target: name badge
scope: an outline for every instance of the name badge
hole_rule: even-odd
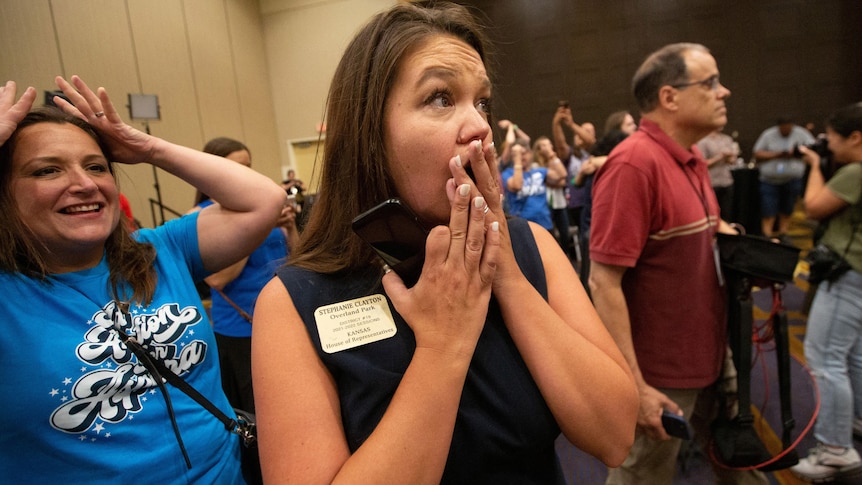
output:
[[[322,348],[327,353],[335,353],[393,337],[398,332],[385,295],[375,294],[351,300],[345,301],[320,307],[315,310],[315,320]]]

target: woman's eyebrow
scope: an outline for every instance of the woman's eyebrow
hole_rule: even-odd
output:
[[[454,80],[459,76],[456,70],[440,66],[436,66],[425,69],[415,84],[419,86],[431,79],[440,79],[448,81]],[[491,87],[491,80],[484,75],[482,82],[483,87],[487,88]]]
[[[457,76],[455,71],[451,69],[443,67],[432,67],[423,71],[422,75],[418,78],[416,85],[421,85],[431,79],[439,78],[440,79],[451,80],[456,78]]]

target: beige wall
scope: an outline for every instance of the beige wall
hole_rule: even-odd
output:
[[[54,90],[53,76],[77,74],[94,86],[104,86],[128,120],[127,93],[158,94],[162,119],[148,123],[151,133],[173,142],[200,149],[210,137],[227,136],[243,140],[253,152],[254,168],[277,181],[282,178],[282,169],[291,166],[287,141],[315,139],[322,119],[329,82],[343,50],[350,38],[370,16],[395,4],[396,0],[1,0],[0,9],[0,69],[0,83],[10,78],[22,86],[35,85],[42,101],[42,90]],[[154,179],[150,165],[120,167],[120,188],[130,199],[135,216],[146,226],[154,225],[148,200],[155,198]],[[168,173],[157,171],[164,205],[183,213],[192,205],[195,189]],[[306,154],[294,167],[301,179],[312,181],[313,159]],[[145,129],[142,121],[131,121],[134,126]]]
[[[314,183],[313,170],[314,153],[308,153],[307,141],[316,139],[319,135],[317,128],[323,120],[326,97],[331,79],[344,48],[359,28],[374,14],[395,4],[395,0],[261,0],[264,35],[279,136],[286,166],[295,169],[299,179]],[[293,157],[288,156],[290,140],[303,140],[301,147],[295,148]],[[298,156],[301,151],[306,156]]]
[[[150,122],[150,132],[176,143],[200,149],[208,138],[226,136],[242,140],[253,150],[254,168],[276,180],[280,179],[282,151],[277,133],[266,62],[259,3],[254,0],[3,0],[0,4],[0,60],[0,80],[13,79],[21,86],[36,86],[41,104],[43,90],[54,90],[53,76],[78,74],[93,86],[105,86],[122,115],[128,120],[127,93],[158,94],[162,119]],[[130,199],[136,217],[147,227],[153,224],[148,199],[156,197],[151,165],[121,166],[120,188]],[[184,213],[193,204],[194,188],[165,172],[158,171],[163,202],[169,207]],[[143,129],[144,123],[132,121],[133,125]]]

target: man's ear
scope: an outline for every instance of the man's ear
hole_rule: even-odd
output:
[[[668,85],[665,85],[660,88],[658,95],[658,103],[663,109],[674,112],[678,110],[677,97],[680,91]]]
[[[852,132],[851,133],[847,138],[850,143],[854,145],[861,146],[862,146],[862,131],[857,130]]]

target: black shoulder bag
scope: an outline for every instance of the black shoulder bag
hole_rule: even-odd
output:
[[[828,282],[832,282],[836,280],[851,268],[845,259],[851,246],[860,222],[855,220],[850,237],[842,255],[838,254],[826,245],[819,243],[807,253],[805,260],[809,266],[809,275],[808,279],[809,283],[815,285],[824,281]]]
[[[832,282],[836,280],[851,268],[845,259],[853,242],[855,235],[860,223],[858,211],[857,213],[851,213],[852,225],[852,231],[849,239],[844,251],[843,255],[840,255],[822,243],[818,244],[807,253],[805,260],[809,266],[809,275],[808,279],[809,283],[816,285],[823,281]],[[844,209],[847,210],[853,210],[853,205]]]

